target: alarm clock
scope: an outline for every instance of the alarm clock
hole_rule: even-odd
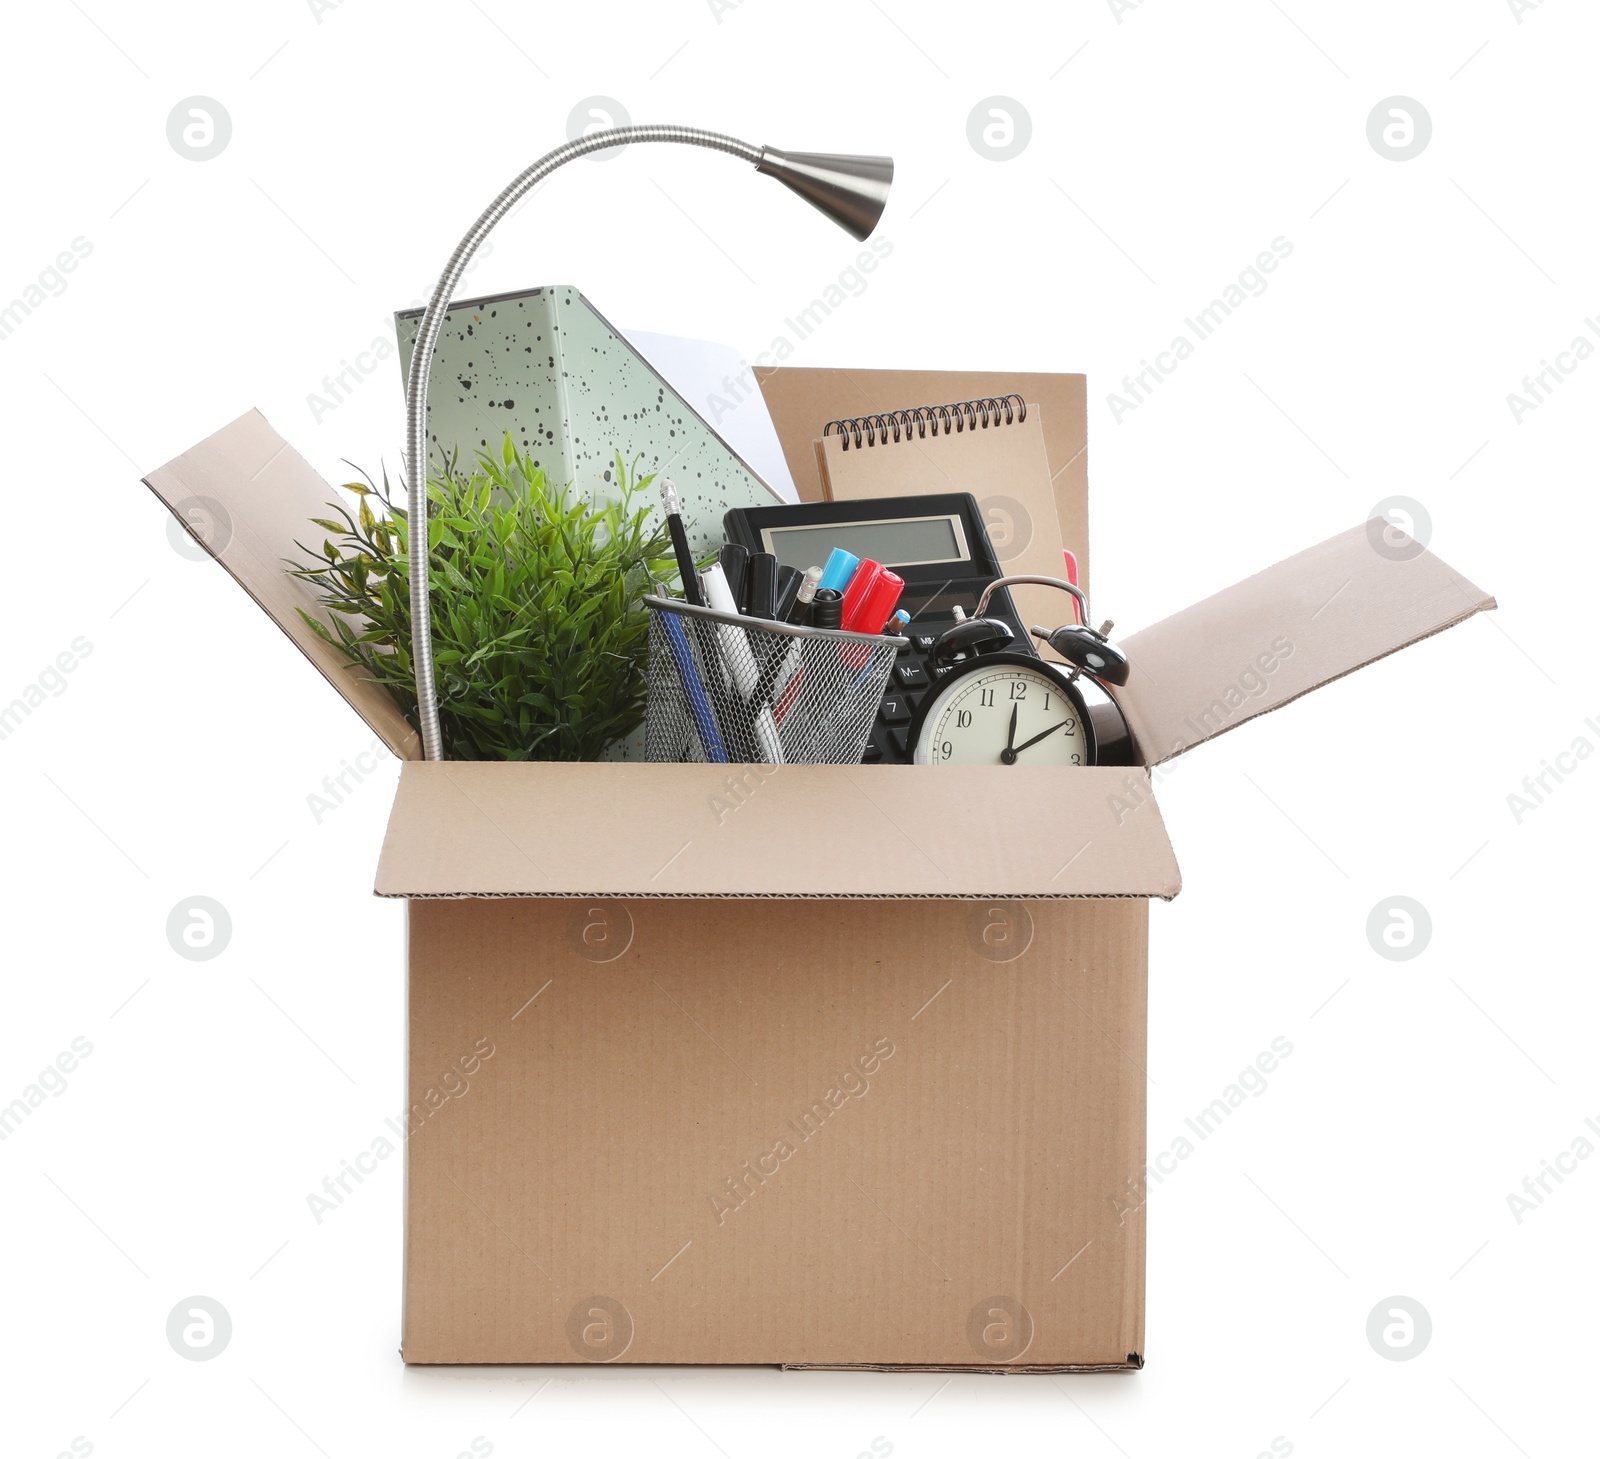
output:
[[[1131,735],[1107,685],[1125,685],[1130,668],[1124,653],[1105,636],[1112,624],[1096,630],[1076,621],[1052,632],[1036,626],[1031,632],[1067,659],[1066,665],[1045,661],[1002,620],[982,616],[990,593],[984,594],[975,617],[959,621],[935,641],[931,656],[933,687],[917,710],[908,738],[913,764],[957,764],[1078,766],[1133,763]],[[1057,586],[1074,595],[1087,619],[1087,600],[1076,586],[1058,579],[1019,575],[995,580],[990,591],[1021,582]]]

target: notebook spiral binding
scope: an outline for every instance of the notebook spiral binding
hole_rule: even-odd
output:
[[[1007,425],[1026,420],[1027,406],[1020,394],[1009,394],[1000,398],[989,397],[948,404],[915,407],[859,417],[830,420],[823,428],[823,437],[835,432],[841,436],[843,450],[907,440],[926,437],[930,430],[935,435],[998,427],[1002,422]]]

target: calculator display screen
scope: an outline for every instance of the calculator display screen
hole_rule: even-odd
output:
[[[976,613],[977,597],[976,592],[954,591],[927,596],[921,596],[908,592],[902,596],[899,606],[909,614],[913,624],[925,617],[949,617],[955,607],[960,606],[969,618]]]
[[[780,564],[802,571],[825,563],[831,550],[839,546],[862,560],[873,560],[892,568],[965,562],[971,557],[959,516],[954,514],[922,517],[763,528],[761,536]]]

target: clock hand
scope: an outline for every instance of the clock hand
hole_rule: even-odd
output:
[[[1013,755],[1018,754],[1022,751],[1043,740],[1064,727],[1072,721],[1065,720],[1034,736],[1015,748]]]
[[[1001,752],[1000,759],[1003,764],[1014,764],[1016,759],[1016,751],[1013,746],[1018,720],[1019,705],[1014,702],[1009,724],[1007,744]]]

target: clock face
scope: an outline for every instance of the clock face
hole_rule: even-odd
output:
[[[914,764],[951,764],[1088,765],[1093,759],[1081,704],[1047,673],[1013,664],[988,662],[952,678],[927,707],[914,752]]]

